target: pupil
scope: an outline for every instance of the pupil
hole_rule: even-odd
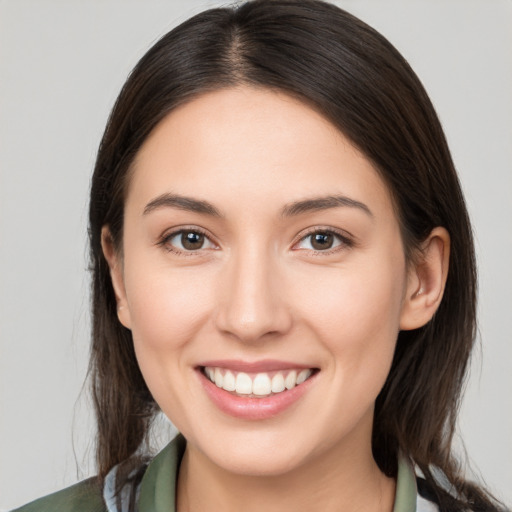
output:
[[[202,247],[204,240],[204,235],[194,232],[186,232],[182,234],[181,241],[184,248],[190,250],[199,249]]]
[[[333,243],[333,235],[329,233],[317,233],[313,235],[312,246],[316,249],[323,250],[331,248]]]

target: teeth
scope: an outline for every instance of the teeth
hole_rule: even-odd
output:
[[[312,373],[312,369],[305,369],[300,371],[294,370],[288,371],[285,377],[284,372],[277,372],[271,377],[266,373],[259,373],[252,377],[248,374],[243,372],[235,373],[231,371],[218,368],[209,367],[205,367],[204,371],[207,377],[219,388],[242,395],[252,395],[262,397],[292,389],[297,385],[301,384],[310,377]]]
[[[237,374],[235,385],[235,391],[240,394],[252,394],[252,381],[250,377],[246,373],[242,373],[242,372]]]
[[[236,389],[235,377],[232,372],[228,370],[224,375],[224,378],[222,387],[227,391],[235,391]]]
[[[271,381],[268,375],[264,373],[259,373],[255,378],[252,384],[252,393],[259,396],[268,395],[271,393]]]
[[[298,385],[304,382],[311,374],[311,370],[307,369],[303,370],[298,374],[296,381],[297,386]]]
[[[285,380],[285,386],[288,390],[293,388],[296,384],[296,379],[297,375],[296,371],[291,371],[287,376]]]
[[[213,382],[215,381],[215,377],[214,376],[215,372],[213,368],[209,367],[207,367],[206,366],[205,371],[210,380]]]
[[[285,387],[285,380],[282,374],[281,373],[277,373],[272,379],[271,387],[271,391],[274,393],[278,393],[284,391]]]
[[[219,368],[216,368],[215,370],[214,377],[214,381],[217,386],[218,387],[222,388],[223,386],[223,376]]]

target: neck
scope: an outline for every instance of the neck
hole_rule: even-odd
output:
[[[307,461],[299,467],[280,475],[264,476],[244,475],[233,473],[217,466],[201,452],[188,444],[180,467],[177,494],[177,512],[215,512],[219,510],[226,512],[240,511],[253,512],[264,510],[268,512],[281,512],[288,509],[297,512],[313,511],[336,512],[342,510],[346,512],[391,512],[393,508],[395,489],[395,481],[382,474],[378,468],[372,456],[371,451],[347,450],[340,447]]]

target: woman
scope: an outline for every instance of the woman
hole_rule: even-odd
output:
[[[216,510],[223,509],[396,510],[498,510],[486,492],[460,478],[450,452],[458,399],[475,332],[475,273],[471,231],[458,181],[439,122],[419,81],[396,50],[374,30],[336,7],[319,2],[255,1],[236,8],[206,11],[181,25],[158,42],[138,64],[119,95],[101,144],[91,188],[90,234],[93,281],[93,341],[91,366],[98,423],[98,478],[44,499],[20,510]],[[150,462],[144,448],[150,424],[161,409],[183,433]]]

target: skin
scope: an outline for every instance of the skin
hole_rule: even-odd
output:
[[[170,113],[149,136],[137,156],[126,200],[122,251],[115,251],[106,226],[103,231],[103,245],[117,295],[119,320],[132,331],[136,354],[142,373],[158,405],[189,441],[178,479],[178,506],[180,511],[323,510],[392,510],[395,482],[381,474],[370,453],[374,402],[388,375],[399,330],[420,327],[432,317],[442,297],[449,259],[449,236],[443,228],[435,228],[412,265],[405,260],[399,225],[389,190],[370,162],[325,118],[301,102],[275,91],[238,87],[204,94]],[[290,361],[319,370],[306,393],[296,403],[276,416],[262,420],[239,419],[221,412],[205,393],[196,369],[199,362],[215,359],[254,361],[269,359]],[[295,201],[340,195],[358,203],[283,215],[283,209]],[[216,216],[153,202],[167,193],[209,202],[220,213]],[[179,229],[198,230],[207,234],[202,248],[187,251],[180,248]],[[314,249],[310,231],[338,233],[330,250]]]

